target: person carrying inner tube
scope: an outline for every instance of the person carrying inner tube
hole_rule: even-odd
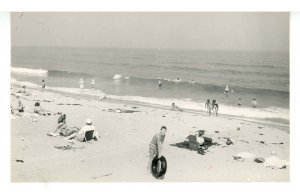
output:
[[[156,155],[157,155],[159,159],[162,155],[161,156],[164,141],[165,137],[165,136],[167,129],[165,126],[162,126],[159,133],[155,134],[152,139],[149,145],[149,161],[147,169],[149,174],[151,173],[151,165],[153,160]]]

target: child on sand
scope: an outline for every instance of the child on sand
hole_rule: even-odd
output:
[[[182,113],[183,110],[177,106],[176,106],[174,102],[173,101],[171,108],[171,110],[176,111],[181,111]]]
[[[229,90],[229,85],[226,85],[225,88],[224,92],[225,94],[229,93],[230,89]]]
[[[159,159],[161,156],[163,146],[164,142],[165,136],[167,129],[165,126],[162,126],[159,133],[155,134],[152,139],[149,145],[149,160],[147,170],[148,168],[148,173],[150,173],[151,167],[152,162],[155,156],[156,156],[157,154]]]

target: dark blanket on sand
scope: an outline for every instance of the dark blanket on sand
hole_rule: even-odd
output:
[[[204,155],[207,151],[209,148],[210,147],[214,145],[219,145],[215,142],[204,142],[204,144],[198,146],[197,148],[192,149],[188,146],[190,145],[189,142],[185,141],[183,142],[172,144],[169,145],[172,146],[186,149],[194,151],[197,151],[198,153],[199,154]]]

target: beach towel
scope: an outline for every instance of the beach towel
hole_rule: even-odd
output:
[[[265,159],[264,165],[265,167],[269,167],[273,169],[276,168],[281,169],[286,168],[287,165],[289,165],[289,162],[285,160],[281,160],[277,157],[273,156],[270,157]]]

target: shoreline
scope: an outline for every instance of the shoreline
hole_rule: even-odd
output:
[[[253,123],[259,123],[262,125],[273,126],[273,127],[289,133],[289,120],[282,119],[275,121],[276,118],[267,118],[263,119],[247,117],[238,116],[225,114],[219,114],[218,118],[226,118],[240,120]],[[163,105],[147,103],[143,102],[126,100],[107,97],[106,102],[116,103],[120,103],[120,102],[124,103],[137,105],[147,107],[151,107],[156,109],[160,109],[169,110],[171,106],[169,107]],[[47,90],[46,91],[63,95],[75,98],[97,101],[99,102],[98,96],[95,96],[86,94],[82,94],[82,96],[78,91],[78,94],[65,92],[57,90]],[[203,110],[198,110],[192,109],[182,108],[184,113],[188,113],[200,115],[205,116],[207,116],[207,112]],[[33,87],[27,87],[34,90],[40,90],[40,89]],[[15,86],[21,89],[21,85],[17,85],[13,84],[13,86]],[[285,124],[281,122],[284,120]],[[91,90],[89,89],[85,89],[85,91],[87,90]],[[211,116],[214,116],[213,112]]]

